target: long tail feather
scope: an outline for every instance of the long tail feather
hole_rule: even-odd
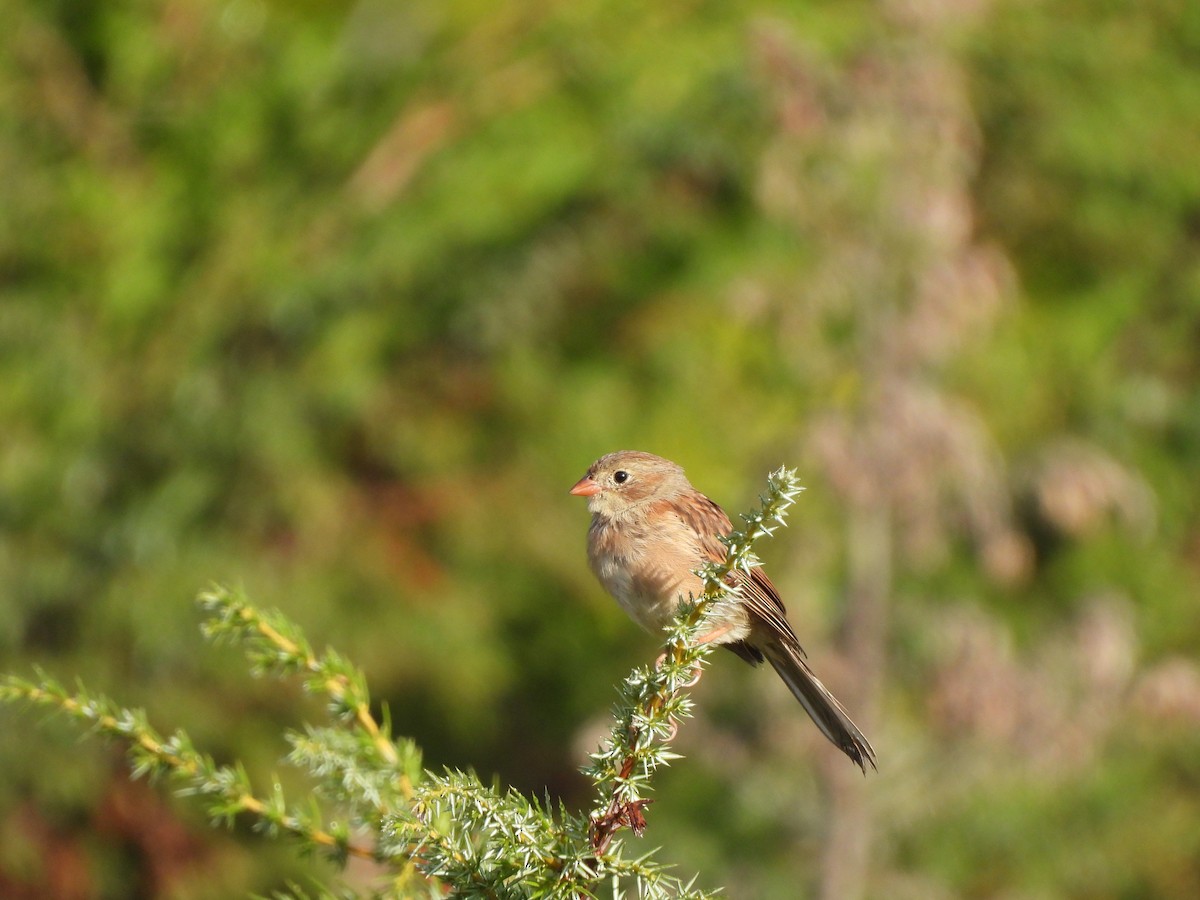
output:
[[[825,736],[865,772],[866,762],[877,770],[874,751],[869,742],[836,699],[811,671],[803,659],[783,645],[774,642],[761,648],[767,659]]]

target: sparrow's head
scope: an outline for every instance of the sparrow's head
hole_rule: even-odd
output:
[[[609,518],[619,516],[631,509],[646,502],[676,495],[693,489],[680,466],[664,458],[642,451],[618,451],[603,456],[591,465],[585,475],[570,490],[570,494],[587,497],[589,510],[594,514]]]

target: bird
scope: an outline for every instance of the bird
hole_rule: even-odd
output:
[[[703,592],[703,581],[695,572],[706,563],[723,563],[728,550],[720,539],[733,531],[729,517],[718,504],[692,486],[680,465],[648,452],[624,450],[607,454],[595,461],[568,493],[587,498],[591,519],[588,534],[588,564],[599,582],[637,624],[651,633],[659,633],[671,623],[680,603]],[[726,648],[753,666],[769,662],[823,734],[866,773],[866,764],[877,770],[875,750],[841,705],[810,669],[799,641],[788,620],[780,595],[761,567],[730,572],[730,586],[736,589],[736,602],[712,611],[712,630],[699,638]]]

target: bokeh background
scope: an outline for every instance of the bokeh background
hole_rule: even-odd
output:
[[[425,748],[429,767],[459,766],[579,808],[590,800],[578,767],[600,736],[618,679],[657,651],[593,582],[584,559],[585,507],[566,490],[598,454],[631,447],[670,456],[730,511],[748,509],[776,465],[797,466],[807,486],[788,529],[762,551],[815,665],[874,741],[881,771],[864,779],[821,739],[776,678],[723,657],[697,690],[701,714],[679,732],[684,759],[662,777],[645,844],[735,900],[754,898],[1197,898],[1200,889],[1200,6],[1190,0],[864,0],[769,2],[186,0],[8,0],[0,17],[0,670],[28,674],[35,664],[146,709],[161,728],[187,727],[201,747],[291,785],[280,730],[322,712],[293,687],[251,680],[236,649],[204,645],[192,597],[213,581],[239,583],[363,665],[398,726]],[[268,891],[328,871],[240,828],[214,832],[186,801],[126,778],[122,754],[53,719],[0,708],[0,896],[7,898],[216,898]]]

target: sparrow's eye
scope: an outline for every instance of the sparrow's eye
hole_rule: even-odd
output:
[[[628,473],[623,470],[618,470],[613,474],[613,479],[616,483],[621,484],[627,481],[629,477]]]

